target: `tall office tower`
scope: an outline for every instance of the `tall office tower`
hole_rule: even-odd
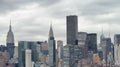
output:
[[[36,63],[38,61],[38,57],[39,53],[37,51],[37,47],[36,49],[37,42],[31,41],[19,41],[18,44],[18,57],[19,67],[25,67],[26,63],[25,62],[25,51],[26,49],[30,49],[32,52],[32,61]]]
[[[115,34],[114,37],[114,59],[116,64],[118,64],[118,61],[117,61],[119,57],[118,55],[119,51],[118,53],[118,48],[120,44],[120,34]]]
[[[32,54],[32,51],[30,49],[26,49],[25,52],[25,64],[26,62],[25,67],[32,67],[32,58],[31,60],[32,56],[31,58]]]
[[[10,59],[13,58],[14,52],[14,35],[12,31],[11,22],[10,20],[9,32],[8,30],[7,37],[6,43],[7,41],[6,46],[7,44],[7,51],[9,52],[10,58]]]
[[[87,57],[87,33],[85,32],[78,32],[78,46],[80,46],[83,50],[83,57]]]
[[[105,63],[109,63],[106,61],[108,61],[108,57],[106,57],[110,54],[108,53],[113,53],[113,45],[111,41],[111,38],[105,38],[103,39],[102,40],[102,44],[101,44],[103,52],[103,59],[107,62]],[[112,56],[112,58],[113,58],[113,57]]]
[[[67,44],[77,45],[78,44],[77,40],[78,28],[78,17],[75,15],[69,15],[71,16],[67,16]]]
[[[96,33],[92,33],[87,35],[87,39],[88,51],[93,51],[93,53],[97,53],[97,34]]]
[[[52,26],[51,24],[49,32],[48,44],[49,48],[48,46],[49,54],[49,63],[48,63],[50,67],[56,67],[56,47],[54,37]]]

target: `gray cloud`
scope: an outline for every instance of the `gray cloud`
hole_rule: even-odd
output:
[[[64,19],[66,15],[75,14],[80,16],[78,17],[84,17],[86,21],[87,20],[88,20],[92,22],[93,23],[99,24],[108,23],[113,23],[114,20],[114,23],[119,23],[120,19],[119,21],[119,17],[120,13],[119,14],[120,9],[120,7],[119,9],[120,3],[119,5],[120,1],[118,0],[84,0],[86,1],[78,0],[73,0],[75,1],[70,0],[68,4],[67,2],[66,4],[67,0],[65,0],[61,2],[57,5],[55,5],[53,6],[48,8],[48,10],[51,16],[55,18],[59,18],[59,19],[64,17]],[[113,16],[110,15],[113,14]],[[59,8],[60,10],[57,9]],[[53,10],[55,11],[52,11]]]
[[[91,23],[101,24],[108,23],[112,23],[110,24],[114,23],[112,24],[116,23],[119,23],[120,19],[119,21],[119,17],[120,13],[117,11],[120,11],[119,6],[120,6],[119,2],[120,4],[120,1],[118,0],[100,0],[98,1],[98,0],[93,2],[89,4],[88,4],[79,10],[81,10],[82,11],[80,15],[85,16],[87,20],[89,20],[93,22]]]
[[[94,2],[87,4],[81,8],[82,12],[81,14],[84,15],[88,15],[92,16],[96,15],[109,13],[114,12],[114,10],[118,9],[119,7],[119,5],[120,1],[118,0],[96,0],[98,1],[95,0]]]
[[[16,43],[20,40],[47,40],[49,31],[50,23],[53,22],[53,28],[56,40],[63,40],[65,43],[66,35],[66,15],[75,14],[79,16],[79,31],[85,31],[89,33],[94,33],[92,32],[98,33],[98,37],[101,33],[101,28],[103,23],[105,29],[104,30],[105,35],[108,35],[109,31],[109,23],[111,27],[111,33],[113,37],[114,33],[120,33],[119,30],[119,26],[120,18],[119,20],[120,15],[119,11],[120,11],[119,5],[120,1],[118,0],[79,0],[0,0],[0,14],[7,14],[5,15],[1,15],[0,17],[0,21],[3,23],[0,23],[0,29],[2,33],[0,35],[2,39],[2,42],[5,42],[6,36],[8,30],[9,20],[6,19],[12,18],[13,25],[12,23],[13,29],[13,33],[14,31]]]
[[[4,14],[11,11],[19,9],[21,7],[23,7],[29,4],[33,5],[31,4],[37,4],[41,7],[45,7],[46,6],[47,7],[55,4],[61,0],[0,0],[0,14],[3,14],[4,12]]]

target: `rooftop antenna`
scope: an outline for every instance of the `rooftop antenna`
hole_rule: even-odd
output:
[[[9,31],[11,31],[11,17],[10,20]]]
[[[103,33],[103,23],[102,26],[102,30],[101,28],[102,31],[102,35]]]
[[[51,28],[53,23],[53,22],[51,20],[50,25]]]
[[[111,35],[111,30],[110,26],[111,24],[109,22],[109,33],[108,34],[110,39]]]
[[[10,19],[10,27],[11,25],[11,17]]]

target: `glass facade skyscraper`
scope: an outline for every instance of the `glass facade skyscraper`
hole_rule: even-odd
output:
[[[87,43],[88,47],[87,45],[88,51],[93,51],[93,53],[97,53],[97,34],[95,33],[89,33],[91,34],[87,34]]]
[[[40,53],[37,53],[37,47],[36,49],[37,42],[29,41],[19,41],[18,44],[18,57],[19,67],[23,67],[21,66],[25,67],[26,63],[25,62],[25,50],[27,49],[31,49],[32,53],[31,56],[32,54],[32,59],[31,57],[32,60],[30,61],[37,62],[38,60],[38,54]]]
[[[67,22],[66,20],[67,24],[67,44],[77,45],[78,42],[77,41],[78,27],[78,17],[75,15],[69,15],[71,16],[67,16]]]

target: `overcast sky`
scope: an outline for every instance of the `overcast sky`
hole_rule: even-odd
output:
[[[112,38],[115,33],[120,33],[120,0],[0,0],[0,42],[1,44],[5,44],[6,42],[6,37],[8,30],[10,21],[10,17],[12,21],[12,29],[14,33],[16,45],[17,45],[17,42],[23,40],[36,40],[43,41],[48,40],[48,36],[50,24],[52,23],[55,37],[56,40],[63,40],[65,45],[66,35],[66,16],[69,15],[78,15],[79,19],[78,21],[79,25],[79,31],[82,31],[90,33],[98,33],[98,40],[101,33],[102,25],[103,27],[103,29],[106,36],[108,37],[109,31],[111,35]]]

